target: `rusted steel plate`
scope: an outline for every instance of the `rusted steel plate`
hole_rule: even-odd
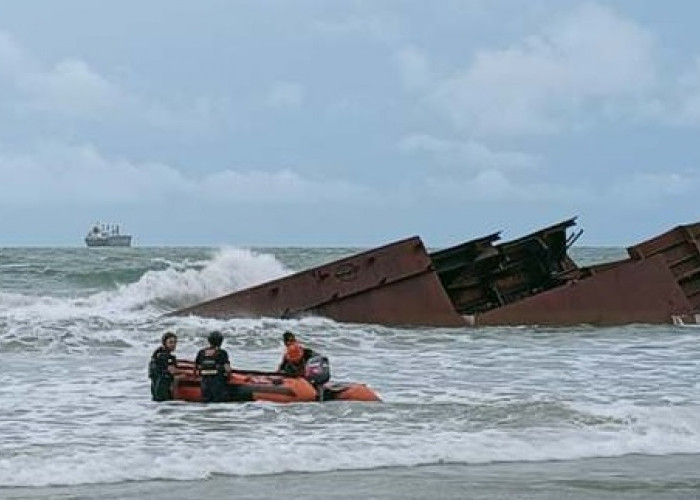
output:
[[[192,314],[220,318],[265,316],[283,318],[318,315],[345,322],[405,325],[461,326],[466,324],[489,325],[568,325],[584,323],[602,325],[633,323],[669,323],[682,316],[700,313],[700,223],[678,227],[628,249],[629,258],[579,269],[566,252],[581,232],[567,237],[567,230],[576,223],[573,218],[501,244],[493,244],[501,237],[498,232],[428,255],[419,237],[410,238],[177,311],[173,315]]]
[[[397,326],[442,326],[446,327],[465,326],[465,320],[461,315],[457,314],[434,272],[430,271],[404,280],[398,281],[328,303],[309,312],[343,322],[370,323]]]
[[[700,252],[700,248],[697,243],[700,238],[700,223],[678,226],[660,235],[628,248],[628,252],[631,257],[637,259],[645,258],[660,253],[666,252],[674,247],[685,243],[689,243],[694,246],[694,251]]]
[[[437,272],[441,274],[457,270],[480,260],[489,255],[496,255],[497,253],[493,247],[493,243],[500,239],[500,233],[494,233],[490,235],[462,243],[456,246],[433,252],[429,255]]]
[[[307,314],[317,314],[341,321],[395,325],[422,325],[453,326],[464,325],[464,320],[454,309],[432,268],[432,263],[420,238],[413,237],[247,289],[171,313],[173,315],[195,315],[221,318],[262,316],[284,318],[298,317]]]
[[[634,261],[598,272],[587,278],[552,289],[511,304],[476,315],[474,319],[476,325],[521,325],[526,324],[549,325],[573,325],[577,324],[608,325],[635,323],[671,323],[673,314],[688,314],[694,309],[666,265],[664,256],[658,255],[641,261]]]
[[[700,309],[700,223],[679,226],[656,237],[629,248],[628,252],[631,257],[638,259],[647,258],[654,255],[660,255],[664,257],[666,264],[687,297],[695,309]]]
[[[497,233],[431,254],[437,274],[459,314],[472,315],[511,303],[560,285],[568,280],[579,269],[566,253],[571,239],[566,230],[575,224],[575,217],[516,239],[497,245],[492,245],[500,237]]]

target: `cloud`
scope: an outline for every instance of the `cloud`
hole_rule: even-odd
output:
[[[265,104],[269,107],[276,108],[298,108],[303,104],[304,98],[304,87],[298,83],[288,82],[278,82],[271,87],[265,100]]]
[[[447,176],[439,177],[428,177],[425,183],[426,193],[431,197],[442,200],[448,199],[456,203],[476,203],[481,202],[508,203],[519,203],[524,202],[536,204],[583,204],[591,202],[598,198],[595,192],[581,183],[575,186],[519,179],[499,170],[491,169],[485,169],[473,175],[464,177]]]
[[[9,79],[13,79],[16,74],[27,72],[28,68],[29,59],[25,52],[14,40],[14,39],[4,32],[0,31],[0,78]]]
[[[419,49],[409,47],[401,50],[395,56],[399,71],[400,80],[406,89],[411,90],[418,90],[426,88],[432,82],[433,77],[428,56]]]
[[[412,209],[419,203],[427,203],[432,207],[478,207],[480,203],[496,203],[505,207],[523,204],[545,207],[596,207],[634,207],[655,206],[668,200],[689,199],[700,187],[700,176],[695,172],[652,172],[619,177],[614,181],[586,178],[583,174],[574,183],[534,180],[526,169],[482,168],[470,171],[451,171],[437,175],[430,173],[420,179],[406,179],[380,189],[346,180],[310,178],[288,169],[273,170],[230,168],[207,174],[189,175],[174,166],[155,162],[138,162],[103,156],[94,146],[68,146],[53,143],[40,146],[30,153],[0,156],[0,206],[29,207],[137,207],[145,210],[174,203],[203,207],[252,206],[267,210],[277,207],[288,209],[306,207],[315,210],[327,210],[339,206],[371,208],[380,212],[401,207]],[[480,153],[491,152],[475,147]]]
[[[105,76],[85,61],[75,57],[65,58],[52,65],[43,63],[21,47],[9,34],[0,31],[0,85],[4,82],[7,88],[0,95],[0,106],[13,110],[15,119],[27,118],[33,120],[49,118],[80,119],[92,122],[124,122],[161,128],[201,129],[213,121],[215,107],[208,99],[198,98],[186,103],[165,103],[158,99],[149,99],[125,88]]]
[[[68,146],[57,144],[49,144],[39,147],[30,154],[0,156],[0,178],[5,179],[0,185],[0,204],[50,205],[61,204],[84,205],[107,205],[111,204],[140,205],[158,204],[168,200],[193,201],[204,204],[223,205],[240,203],[295,204],[372,202],[382,198],[371,188],[341,180],[317,180],[305,178],[287,169],[273,171],[229,169],[200,176],[189,176],[171,166],[154,162],[134,162],[122,159],[105,158],[94,146]]]
[[[696,192],[700,186],[700,176],[697,172],[689,171],[680,173],[676,172],[650,172],[636,173],[620,182],[611,185],[607,191],[607,197],[620,203],[643,204],[656,203],[662,200],[685,196]]]
[[[76,59],[61,60],[52,67],[45,67],[20,46],[15,40],[6,33],[0,32],[0,77],[8,83],[12,91],[3,95],[0,99],[8,102],[12,101],[14,109],[35,111],[72,116],[103,116],[107,108],[117,108],[126,99],[121,91],[82,60]]]
[[[0,156],[0,175],[6,181],[0,184],[0,200],[6,204],[27,204],[40,205],[63,204],[88,204],[133,203],[157,201],[169,193],[187,192],[188,182],[180,173],[168,166],[156,163],[138,164],[124,160],[110,160],[104,157],[92,146],[71,147],[55,144],[47,144],[38,148],[30,154]]]
[[[648,106],[651,110],[651,114],[662,118],[673,125],[690,126],[700,125],[700,56],[697,56],[689,66],[678,78],[670,93],[665,99],[661,99],[654,102],[654,107]]]
[[[518,152],[497,152],[473,140],[463,141],[452,141],[441,139],[425,134],[415,134],[400,140],[399,148],[403,152],[413,154],[426,154],[441,164],[458,167],[462,172],[498,170],[531,170],[539,165],[539,159],[531,155]]]
[[[583,176],[574,184],[540,181],[493,169],[486,169],[469,176],[455,176],[429,177],[425,183],[427,196],[442,199],[448,199],[460,203],[478,202],[511,203],[525,203],[542,205],[553,204],[581,207],[585,206],[614,207],[625,205],[629,207],[640,207],[657,205],[668,200],[673,201],[691,196],[700,188],[700,175],[695,171],[677,172],[657,172],[635,173],[612,180],[599,179],[595,180],[587,179]]]
[[[314,22],[313,28],[316,32],[330,36],[341,37],[350,37],[360,39],[367,39],[392,44],[401,39],[401,31],[398,21],[389,17],[377,15],[352,15],[346,17],[333,20],[327,19]]]
[[[461,129],[476,134],[551,134],[559,131],[583,112],[589,113],[597,108],[604,108],[608,102],[629,99],[636,103],[655,85],[656,73],[653,57],[654,42],[650,34],[635,24],[620,17],[613,10],[594,4],[585,4],[541,32],[503,50],[482,50],[477,52],[472,63],[465,69],[437,84],[428,99]]]
[[[124,97],[117,87],[98,74],[84,62],[79,60],[63,60],[47,71],[19,74],[17,80],[18,87],[29,99],[29,106],[42,110],[70,115],[96,116],[116,107],[124,101]]]
[[[256,170],[239,171],[235,170],[228,170],[205,177],[198,184],[198,191],[209,198],[223,202],[248,203],[285,203],[303,204],[371,201],[380,198],[371,188],[340,180],[319,181],[305,178],[290,170],[286,169],[271,172]]]

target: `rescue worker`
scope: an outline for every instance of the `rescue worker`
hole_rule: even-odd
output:
[[[172,332],[165,332],[161,339],[161,345],[153,353],[150,359],[149,366],[149,377],[151,380],[151,392],[153,401],[164,401],[173,399],[173,387],[176,376],[178,372],[176,358],[173,352],[175,351],[177,343],[177,336]]]
[[[232,370],[227,352],[221,348],[223,337],[222,333],[218,331],[213,331],[208,336],[209,347],[202,349],[196,354],[195,365],[197,371],[201,376],[201,390],[203,402],[224,402],[230,399],[227,383],[228,377]]]
[[[297,341],[295,335],[290,331],[285,331],[283,335],[283,340],[285,347],[285,353],[278,367],[278,371],[287,374],[295,376],[303,376],[305,373],[305,366],[307,361],[315,354],[313,350],[305,347]]]

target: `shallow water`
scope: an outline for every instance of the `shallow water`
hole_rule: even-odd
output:
[[[279,488],[314,498],[424,498],[423,493],[439,498],[477,498],[562,498],[561,491],[571,498],[694,498],[698,493],[700,462],[700,329],[641,325],[611,328],[560,328],[400,329],[366,325],[343,325],[319,318],[289,321],[261,319],[220,321],[194,318],[162,318],[162,313],[353,252],[349,249],[274,249],[251,251],[240,249],[155,248],[151,249],[0,249],[0,399],[0,496],[78,498],[98,495],[115,498],[164,497],[173,491],[212,496],[232,488],[250,498],[267,498]],[[211,328],[223,329],[234,366],[241,368],[274,369],[281,353],[280,336],[285,329],[293,328],[306,343],[330,357],[334,380],[366,382],[381,393],[383,403],[268,404],[254,403],[209,406],[176,402],[159,404],[150,402],[145,362],[165,329],[175,329],[180,337],[177,356],[191,359]],[[577,260],[586,262],[620,256],[620,249],[579,249]]]

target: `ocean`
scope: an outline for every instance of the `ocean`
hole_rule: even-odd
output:
[[[354,253],[356,249],[265,248],[1,248],[0,259],[0,498],[273,498],[338,499],[439,498],[634,499],[700,498],[700,327],[630,325],[621,327],[391,328],[374,325],[341,324],[320,317],[299,320],[163,318],[165,312]],[[210,405],[177,402],[155,403],[150,400],[147,360],[164,332],[171,329],[180,336],[176,356],[191,360],[212,329],[222,330],[234,368],[274,370],[282,354],[281,332],[291,328],[304,343],[330,357],[333,380],[365,382],[381,394],[381,403],[338,402],[295,404],[249,403]],[[572,248],[572,256],[581,265],[622,257],[622,248]]]

